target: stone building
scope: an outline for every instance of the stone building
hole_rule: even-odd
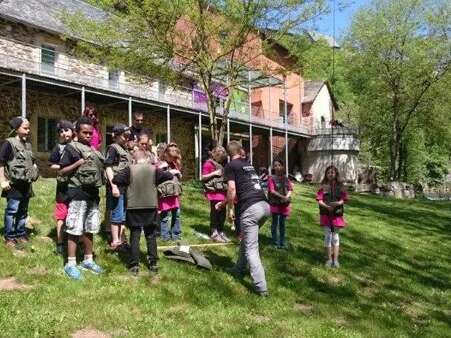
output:
[[[301,114],[305,117],[310,117],[312,125],[314,129],[314,137],[306,142],[301,142],[301,147],[300,152],[305,155],[301,158],[303,173],[307,172],[311,174],[314,182],[320,181],[327,167],[332,164],[336,166],[344,180],[351,183],[357,183],[358,173],[358,156],[360,148],[360,143],[358,137],[358,133],[356,129],[346,127],[339,123],[332,128],[335,113],[338,109],[338,105],[333,95],[333,93],[328,83],[324,81],[304,81],[303,109]]]
[[[184,177],[191,178],[198,176],[200,164],[205,156],[202,151],[208,142],[208,120],[203,92],[195,81],[187,78],[174,88],[155,78],[139,78],[126,72],[113,70],[103,65],[88,63],[79,59],[72,53],[73,41],[60,37],[68,32],[61,20],[61,12],[73,13],[80,12],[92,20],[102,19],[106,13],[80,0],[29,0],[25,1],[3,0],[0,4],[0,109],[1,118],[0,139],[6,138],[9,132],[8,121],[11,117],[19,115],[27,116],[32,124],[32,143],[42,167],[46,168],[48,153],[56,141],[56,122],[62,118],[75,120],[88,104],[94,106],[99,113],[104,146],[111,142],[111,128],[117,122],[131,123],[132,112],[144,112],[146,125],[154,131],[154,143],[172,141],[179,145],[183,154]],[[251,160],[256,167],[269,166],[272,158],[279,157],[287,160],[289,171],[300,170],[304,175],[315,168],[315,156],[310,155],[318,151],[307,145],[316,138],[315,114],[307,113],[304,108],[307,84],[299,73],[291,72],[284,76],[270,75],[262,80],[258,70],[270,66],[278,73],[293,61],[283,47],[277,45],[271,55],[259,57],[257,65],[249,65],[249,86],[236,93],[227,125],[227,140],[236,139],[242,141],[249,153]],[[218,83],[217,97],[220,103],[226,94]]]

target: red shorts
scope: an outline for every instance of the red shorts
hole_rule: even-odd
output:
[[[54,216],[57,221],[60,220],[66,220],[66,218],[68,213],[68,209],[69,203],[67,202],[56,202],[54,212]]]

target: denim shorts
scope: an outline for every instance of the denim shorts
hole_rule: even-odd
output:
[[[108,193],[107,194],[107,208],[110,212],[110,223],[114,225],[121,225],[125,224],[126,219],[125,200],[124,194],[122,194],[118,197],[114,197],[110,192]]]

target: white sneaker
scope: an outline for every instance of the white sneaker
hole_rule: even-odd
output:
[[[220,235],[218,232],[214,231],[212,235],[211,236],[211,240],[215,242],[222,243],[226,242],[225,241]]]
[[[220,232],[222,233],[219,233],[219,236],[227,243],[232,241],[226,236],[224,232]]]
[[[332,267],[333,265],[333,261],[331,260],[327,260],[325,264],[326,267]]]
[[[334,260],[333,265],[333,267],[338,268],[340,267],[340,265],[338,261],[339,260]]]

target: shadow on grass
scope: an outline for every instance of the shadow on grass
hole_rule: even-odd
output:
[[[255,291],[254,290],[253,284],[249,282],[243,278],[238,278],[229,272],[227,270],[233,267],[236,263],[228,256],[224,255],[220,255],[210,250],[209,249],[207,256],[211,263],[215,266],[222,272],[227,274],[233,277],[237,281],[245,287],[251,292]],[[228,282],[223,280],[223,285]],[[222,285],[221,290],[225,289]],[[229,288],[231,286],[226,284]],[[228,294],[223,294],[226,295]]]
[[[403,224],[404,229],[406,226],[415,232],[428,232],[451,239],[451,224],[449,216],[441,215],[441,210],[433,205],[425,205],[419,202],[415,205],[408,204],[408,201],[396,201],[399,204],[405,204],[404,208],[395,207],[391,204],[395,201],[393,201],[372,196],[370,197],[366,196],[368,201],[364,202],[361,198],[354,198],[349,201],[349,206],[358,210],[352,210],[353,214],[363,216],[368,216],[368,212],[372,212],[376,217],[385,218],[391,223],[398,224]],[[391,205],[385,205],[390,203]]]

